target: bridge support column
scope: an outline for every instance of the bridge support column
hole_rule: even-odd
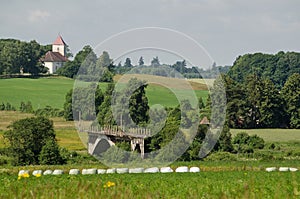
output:
[[[134,138],[132,139],[131,140],[131,147],[132,151],[134,151],[136,147],[136,146],[138,143],[140,148],[142,160],[144,157],[144,139],[142,138]]]

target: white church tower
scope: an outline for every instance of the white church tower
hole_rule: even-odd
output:
[[[61,55],[66,56],[66,49],[67,45],[66,44],[60,35],[59,35],[53,43],[52,46],[52,52],[59,52]]]
[[[63,67],[64,63],[68,61],[66,54],[67,45],[64,41],[60,35],[59,35],[53,43],[52,46],[52,51],[48,51],[45,55],[45,56],[42,60],[44,64],[45,67],[48,68],[48,73],[51,74],[56,73],[56,72],[59,68]]]

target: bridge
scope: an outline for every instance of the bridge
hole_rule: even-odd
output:
[[[151,134],[150,129],[140,128],[132,128],[126,129],[126,131],[121,128],[117,126],[106,126],[102,127],[98,126],[91,126],[87,128],[80,128],[79,130],[88,134],[88,152],[93,155],[96,155],[101,153],[107,150],[109,147],[114,145],[116,141],[120,140],[123,141],[130,141],[131,145],[131,150],[134,151],[138,145],[141,153],[141,157],[144,158],[144,141],[146,138],[151,136]]]

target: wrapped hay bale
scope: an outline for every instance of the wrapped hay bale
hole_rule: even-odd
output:
[[[172,173],[173,171],[173,169],[169,167],[162,167],[161,169],[160,167],[160,172],[163,173]]]
[[[143,173],[144,172],[144,168],[130,168],[129,171],[129,173]]]
[[[146,168],[144,171],[144,173],[158,173],[159,172],[159,168],[157,167],[154,167],[150,168]]]
[[[175,172],[180,173],[184,173],[189,171],[189,170],[187,166],[180,166],[182,167],[178,167],[175,171]]]
[[[189,170],[189,172],[194,173],[200,172],[200,168],[198,167],[191,167]]]

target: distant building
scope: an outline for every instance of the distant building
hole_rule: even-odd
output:
[[[58,69],[62,67],[66,61],[68,61],[67,57],[66,56],[66,51],[67,45],[64,41],[62,37],[59,35],[53,43],[52,46],[52,51],[48,51],[45,55],[45,56],[42,60],[44,64],[45,67],[48,68],[48,73],[51,74],[55,73]]]

